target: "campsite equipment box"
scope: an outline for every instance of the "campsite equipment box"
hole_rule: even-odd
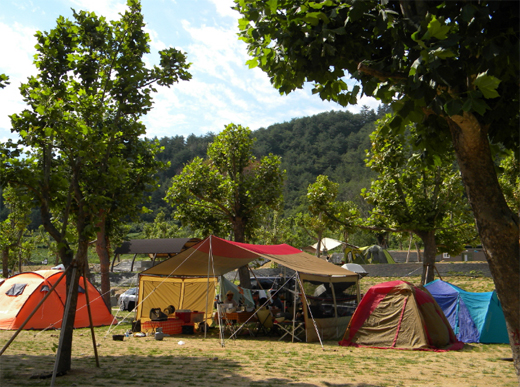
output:
[[[165,321],[146,321],[141,324],[142,330],[144,332],[154,332],[158,328],[162,328],[163,333],[171,335],[180,334],[182,333],[182,327],[185,323],[181,319],[175,318],[171,318]]]
[[[191,310],[177,310],[175,313],[176,317],[178,318],[187,324],[191,323]]]

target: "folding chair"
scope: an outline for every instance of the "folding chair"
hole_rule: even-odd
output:
[[[270,331],[273,326],[273,319],[270,311],[266,309],[261,309],[256,312],[256,314],[258,319],[256,336],[258,336],[262,331],[265,335],[269,335]]]
[[[298,337],[298,335],[304,332],[305,325],[303,321],[295,321],[294,324],[294,332],[293,329],[293,321],[291,320],[285,320],[281,322],[275,322],[274,325],[278,327],[281,330],[285,332],[279,339],[279,341],[283,339],[285,336],[289,335],[292,337],[294,334],[294,338],[298,340],[298,341],[302,341],[303,340]]]

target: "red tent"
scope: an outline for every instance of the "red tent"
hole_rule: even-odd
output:
[[[455,350],[462,349],[463,345],[456,337],[448,321],[430,293],[404,281],[393,281],[372,286],[360,302],[351,320],[342,340],[338,343],[343,346],[361,346],[383,348],[433,350]]]
[[[54,270],[42,270],[33,272],[20,273],[9,278],[0,285],[0,329],[18,329],[61,276],[64,271]],[[67,297],[65,279],[63,279],[27,323],[23,329],[36,329],[61,328],[65,302]],[[99,292],[91,283],[87,281],[87,288],[92,316],[94,326],[110,325],[114,319],[111,312],[105,304]],[[80,277],[80,291],[78,295],[77,308],[74,327],[81,328],[90,326],[85,292],[83,288],[84,282],[83,277]]]

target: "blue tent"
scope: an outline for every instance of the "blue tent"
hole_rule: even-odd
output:
[[[453,329],[458,339],[463,342],[498,343],[509,343],[506,325],[501,305],[495,291],[479,293],[465,291],[458,287],[442,280],[435,280],[425,285],[425,287],[432,295],[443,311]]]

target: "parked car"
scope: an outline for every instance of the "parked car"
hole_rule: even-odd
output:
[[[120,310],[125,311],[131,311],[135,308],[138,296],[138,289],[139,288],[135,287],[129,289],[120,295],[119,299],[118,303],[119,301]]]

